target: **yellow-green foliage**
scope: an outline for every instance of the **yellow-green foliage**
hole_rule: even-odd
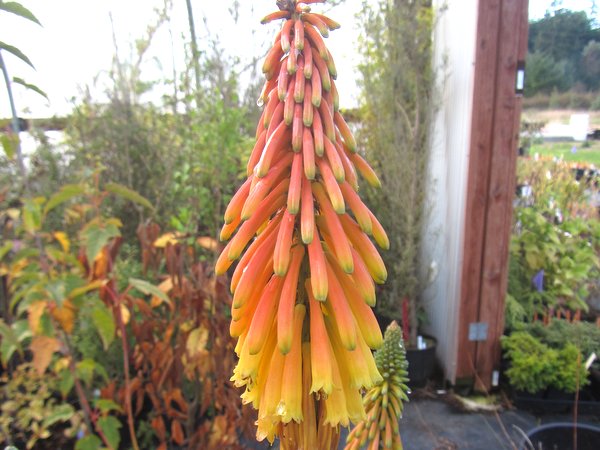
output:
[[[60,434],[69,439],[74,437],[83,417],[70,405],[59,401],[53,394],[59,390],[60,380],[58,376],[52,373],[40,375],[31,364],[26,363],[17,367],[10,377],[5,373],[0,380],[2,387],[0,391],[0,438],[2,442],[23,445],[28,449],[33,448],[38,441],[53,437],[56,445],[61,441]],[[63,429],[60,432],[58,426]]]
[[[571,343],[566,343],[563,348],[557,349],[551,348],[526,332],[514,332],[510,336],[502,338],[502,346],[510,363],[510,367],[506,372],[511,384],[517,389],[533,393],[539,392],[551,387],[568,392],[574,392],[581,386],[588,384],[587,374],[581,354],[575,345]]]

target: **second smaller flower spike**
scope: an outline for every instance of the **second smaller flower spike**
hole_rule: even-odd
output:
[[[408,380],[406,355],[402,337],[402,330],[394,320],[388,327],[385,333],[384,343],[382,348],[375,353],[375,360],[378,368],[383,378],[382,382],[372,388],[365,394],[363,402],[366,410],[367,418],[357,424],[348,435],[345,450],[357,450],[364,447],[370,450],[399,450],[403,449],[399,428],[399,421],[402,417],[403,403],[409,401],[408,395],[410,391],[406,384]]]

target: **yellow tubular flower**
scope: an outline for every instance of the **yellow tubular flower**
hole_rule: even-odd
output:
[[[242,400],[258,410],[257,439],[280,440],[281,449],[331,450],[337,448],[340,428],[368,417],[359,393],[382,380],[371,351],[382,345],[381,332],[371,308],[375,303],[375,283],[383,283],[388,274],[370,235],[382,249],[390,245],[385,232],[358,195],[359,177],[374,185],[380,183],[374,171],[357,152],[357,146],[350,127],[340,113],[334,60],[323,40],[340,24],[322,15],[311,12],[311,8],[326,0],[311,0],[309,4],[294,0],[279,0],[279,10],[265,17],[263,23],[281,20],[282,25],[262,66],[266,80],[258,103],[264,108],[256,130],[256,141],[247,164],[247,178],[226,209],[220,239],[229,240],[215,265],[215,274],[223,274],[233,266],[230,290],[233,294],[230,333],[237,341],[235,352],[239,359],[231,379],[235,386],[243,389]],[[394,442],[392,423],[379,433],[385,442]]]
[[[282,422],[287,423],[291,421],[300,422],[303,420],[302,402],[302,391],[303,387],[302,372],[302,344],[301,340],[302,330],[306,307],[300,303],[295,306],[293,328],[294,328],[292,344],[290,351],[285,357],[281,394],[281,400],[278,406],[278,415],[282,417]]]

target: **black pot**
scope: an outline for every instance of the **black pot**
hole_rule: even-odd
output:
[[[428,346],[424,349],[408,348],[406,350],[406,358],[408,362],[408,368],[409,386],[414,387],[423,387],[432,376],[435,368],[436,358],[436,341],[434,338],[426,337],[425,340]]]
[[[572,410],[575,406],[575,394],[559,391],[553,388],[549,388],[532,394],[527,392],[516,390],[512,391],[512,396],[513,404],[519,409],[530,411],[536,414],[542,413],[563,414]],[[593,415],[600,415],[600,396],[595,391],[594,386],[587,386],[580,390],[577,407],[580,414]]]
[[[520,450],[528,450],[541,448],[545,450],[596,450],[600,441],[600,427],[580,423],[576,424],[577,432],[577,448],[573,449],[574,424],[567,422],[558,422],[541,425],[531,430],[527,433],[527,440],[524,438],[519,447]],[[533,446],[531,448],[530,442]]]

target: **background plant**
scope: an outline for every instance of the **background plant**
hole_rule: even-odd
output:
[[[382,181],[382,192],[366,191],[366,197],[391,237],[390,250],[383,255],[391,276],[379,296],[378,314],[393,319],[401,314],[403,298],[409,298],[410,345],[416,345],[418,304],[417,300],[421,288],[418,273],[422,223],[425,215],[424,202],[424,187],[427,158],[427,140],[431,115],[434,72],[431,66],[431,43],[433,15],[430,1],[383,0],[375,3],[363,3],[364,28],[361,43],[361,53],[366,63],[360,66],[362,77],[359,139],[363,150],[373,164]]]
[[[528,194],[520,199],[515,210],[516,223],[510,246],[510,259],[507,304],[507,324],[509,329],[521,320],[532,320],[535,313],[545,314],[549,308],[565,307],[574,311],[578,309],[588,310],[587,300],[591,287],[600,274],[600,230],[596,214],[589,202],[587,191],[591,186],[585,177],[577,182],[574,171],[563,162],[524,160],[519,161],[518,179],[520,184],[527,187]],[[534,286],[535,275],[539,279]]]
[[[502,338],[502,346],[506,356],[510,363],[510,367],[506,372],[507,377],[514,388],[532,393],[543,391],[550,387],[567,392],[572,393],[589,383],[585,366],[579,349],[572,342],[565,342],[559,349],[552,348],[528,333],[523,331],[518,331]]]
[[[226,56],[216,40],[208,37],[208,48],[200,50],[195,61],[188,50],[187,57],[191,62],[186,71],[164,80],[145,80],[140,67],[155,33],[168,19],[168,4],[157,13],[156,22],[148,28],[147,35],[138,41],[134,55],[128,58],[116,56],[109,76],[108,102],[102,104],[85,95],[77,107],[67,130],[71,159],[69,170],[78,171],[84,168],[102,166],[109,180],[128,186],[152,202],[157,212],[154,218],[159,224],[166,224],[181,231],[218,237],[218,223],[226,203],[230,198],[242,172],[242,159],[250,137],[254,131],[248,120],[255,114],[256,106],[244,100],[244,95],[238,81],[242,69],[238,62]],[[133,237],[140,212],[119,202],[112,206],[114,213],[125,225],[124,236]],[[173,85],[174,89],[163,95],[162,102],[154,105],[142,101],[144,95],[154,89]]]
[[[118,251],[122,242],[119,219],[104,215],[102,204],[110,204],[114,195],[152,209],[147,200],[123,186],[109,183],[101,186],[81,184],[67,185],[48,199],[26,200],[22,210],[3,215],[8,221],[5,226],[0,268],[6,276],[6,313],[0,327],[2,361],[6,368],[18,374],[30,365],[41,378],[55,381],[45,389],[60,401],[51,401],[34,416],[43,425],[27,429],[5,416],[9,428],[20,426],[27,442],[49,437],[49,427],[57,421],[55,409],[61,412],[60,421],[81,419],[69,437],[81,430],[87,430],[85,437],[76,442],[76,449],[105,447],[118,449],[121,444],[139,448],[138,440],[147,448],[166,448],[171,443],[206,448],[238,448],[237,432],[248,428],[252,420],[241,412],[238,396],[228,379],[234,363],[231,356],[234,344],[228,334],[227,319],[231,299],[223,280],[214,279],[208,264],[198,261],[198,248],[179,244],[170,233],[160,238],[158,226],[149,224],[137,230],[143,246],[135,253],[143,255],[136,277],[145,271],[161,282],[159,287],[139,278],[122,279],[127,272],[118,271]],[[54,214],[63,214],[65,227],[61,230],[47,228],[45,219]]]
[[[522,324],[519,329],[528,333],[546,344],[552,348],[561,348],[568,342],[574,344],[580,351],[584,362],[593,353],[600,354],[600,328],[595,323],[575,320],[570,321],[563,319],[555,319],[548,320],[548,324],[541,320],[526,324]],[[597,360],[593,363],[593,367],[598,367],[599,363]]]
[[[43,448],[46,440],[53,437],[53,445],[59,445],[65,447],[72,443],[82,421],[82,415],[78,412],[71,405],[64,403],[55,395],[59,390],[60,379],[56,373],[48,373],[41,375],[30,363],[25,363],[18,366],[11,374],[5,373],[0,379],[1,389],[0,398],[2,404],[0,408],[0,431],[2,442],[22,448]]]

